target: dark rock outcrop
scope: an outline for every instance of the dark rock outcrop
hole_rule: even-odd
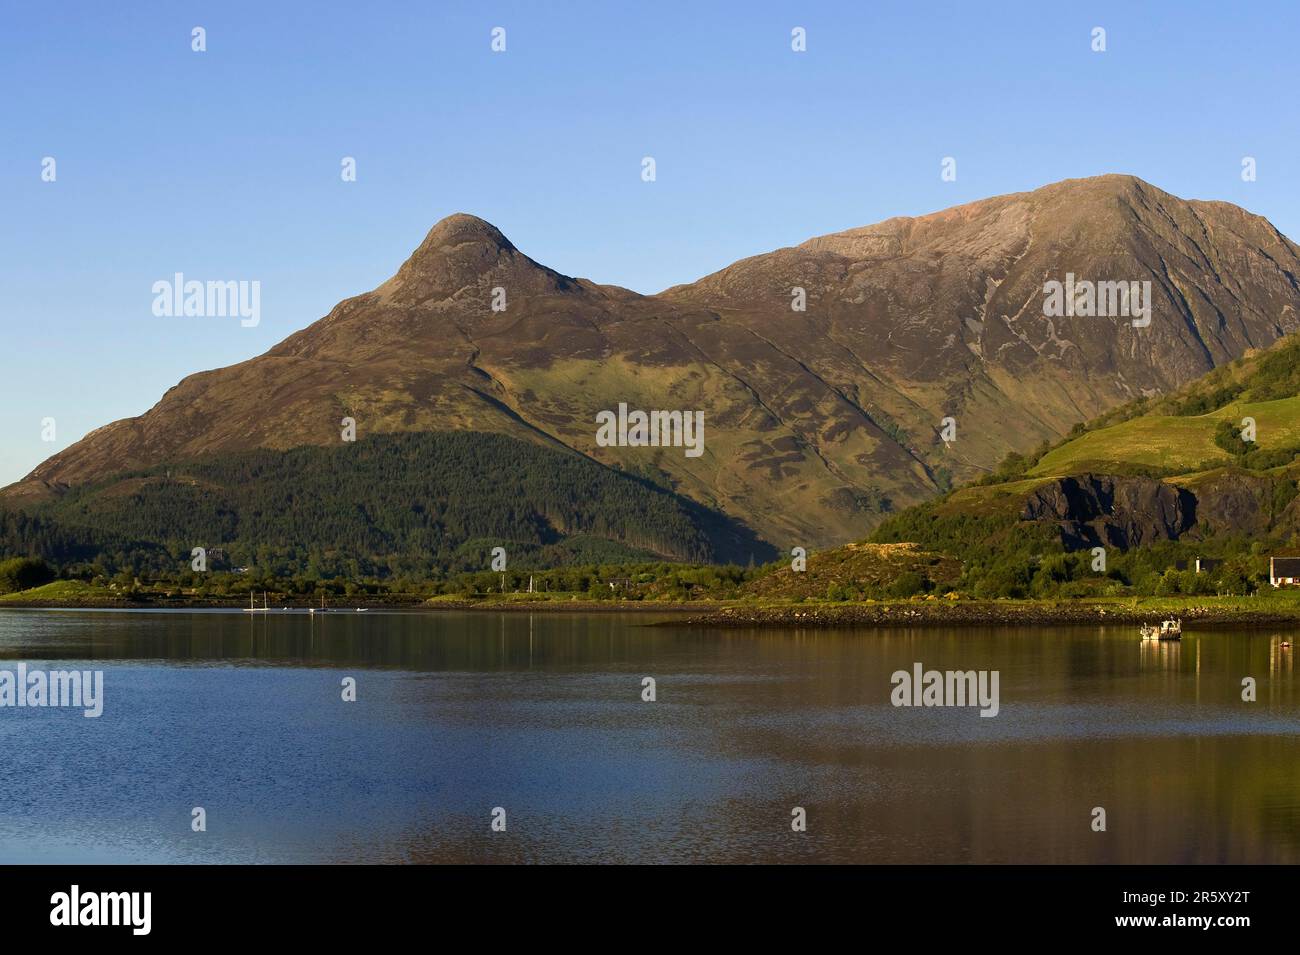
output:
[[[1269,478],[1250,474],[1235,469],[1224,471],[1196,483],[1193,491],[1197,500],[1197,534],[1244,532],[1249,533],[1268,531],[1278,516],[1272,513],[1273,482]]]
[[[1187,490],[1152,478],[1089,475],[1056,479],[1035,490],[1026,501],[1020,518],[1029,521],[1054,520],[1060,528],[1063,542],[1069,550],[1103,546],[1126,549],[1160,540],[1176,540],[1194,527],[1197,521],[1197,497]]]

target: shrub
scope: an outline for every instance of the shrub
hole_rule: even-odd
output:
[[[30,589],[52,581],[55,576],[53,569],[43,560],[35,558],[19,557],[0,562],[0,593],[10,593]]]
[[[891,582],[887,590],[889,596],[899,598],[908,598],[925,590],[925,580],[916,572],[906,572],[901,574]]]

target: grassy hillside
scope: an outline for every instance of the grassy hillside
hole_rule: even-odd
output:
[[[1216,432],[1224,422],[1239,431],[1244,417],[1256,420],[1256,447],[1260,450],[1292,454],[1300,453],[1300,397],[1295,396],[1268,401],[1231,401],[1211,412],[1195,416],[1181,416],[1150,414],[1087,432],[1044,454],[1027,473],[1036,476],[1058,476],[1093,471],[1112,473],[1135,466],[1174,473],[1187,473],[1233,464],[1235,456],[1216,443]]]
[[[1125,594],[1245,593],[1266,581],[1267,556],[1300,553],[1300,503],[1297,498],[1300,446],[1300,337],[1291,336],[1266,351],[1252,353],[1167,396],[1134,401],[1075,429],[1067,439],[1027,455],[1010,455],[991,477],[888,518],[870,539],[880,543],[912,541],[927,550],[952,555],[966,565],[959,587],[982,596],[1113,596]],[[1191,569],[1199,556],[1224,561],[1211,573],[1197,575]],[[1242,440],[1244,418],[1254,419],[1254,441]],[[1093,547],[1105,550],[1104,568],[1095,561]]]
[[[1105,473],[1142,473],[1170,477],[1232,465],[1259,471],[1290,465],[1300,450],[1300,336],[1288,336],[1266,350],[1251,352],[1166,396],[1145,398],[1131,402],[1076,428],[1065,439],[1027,455],[1011,455],[986,483],[1002,483],[1027,477],[1055,477],[1091,471]],[[1228,430],[1239,432],[1246,416],[1255,419],[1255,442],[1245,445],[1224,439]]]

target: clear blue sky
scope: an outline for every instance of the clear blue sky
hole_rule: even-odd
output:
[[[564,272],[649,292],[696,278],[743,257],[825,233],[1073,177],[1127,171],[1181,196],[1235,201],[1300,238],[1300,112],[1295,108],[1297,3],[622,3],[102,2],[4,4],[0,32],[0,317],[5,345],[0,387],[0,483],[10,482],[96,426],[144,412],[183,375],[249,358],[389,276],[439,218],[458,210],[488,218],[531,257]],[[192,278],[260,280],[262,324],[248,329],[227,318],[155,318],[151,284],[180,271]],[[1258,182],[1243,183],[1239,165],[1246,154],[1258,160]],[[340,181],[343,156],[357,157],[358,182]],[[192,27],[206,27],[208,52],[190,51]],[[40,441],[41,418],[57,419],[57,443]],[[940,181],[943,156],[957,158],[957,182]],[[505,54],[489,50],[494,26],[508,30]],[[789,49],[794,26],[807,29],[808,52]],[[1107,53],[1089,49],[1094,26],[1107,29]],[[641,182],[640,160],[657,159],[657,182]],[[57,182],[40,181],[44,156],[57,160]]]

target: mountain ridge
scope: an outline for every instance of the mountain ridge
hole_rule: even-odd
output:
[[[1060,183],[834,233],[738,261],[697,280],[649,295],[566,275],[530,259],[490,222],[462,212],[440,220],[390,278],[246,362],[185,377],[143,415],[104,425],[0,493],[9,502],[37,501],[118,471],[204,454],[336,443],[342,417],[353,417],[362,433],[471,430],[560,445],[612,468],[652,469],[660,484],[729,516],[778,545],[822,546],[864,536],[889,510],[935,496],[952,483],[987,474],[1006,453],[1063,436],[1072,425],[1142,394],[1160,394],[1300,327],[1300,250],[1266,220],[1226,203],[1179,199],[1133,177],[1111,175]],[[1109,318],[1052,319],[1039,310],[1045,279],[1066,273],[1151,281],[1154,326],[1140,330]],[[702,409],[706,419],[706,452],[696,461],[664,448],[613,448],[596,445],[594,415],[622,401],[637,409]],[[943,441],[941,418],[955,418],[958,439]],[[795,287],[806,292],[807,312],[790,308]],[[505,295],[504,312],[491,308],[498,288]]]

